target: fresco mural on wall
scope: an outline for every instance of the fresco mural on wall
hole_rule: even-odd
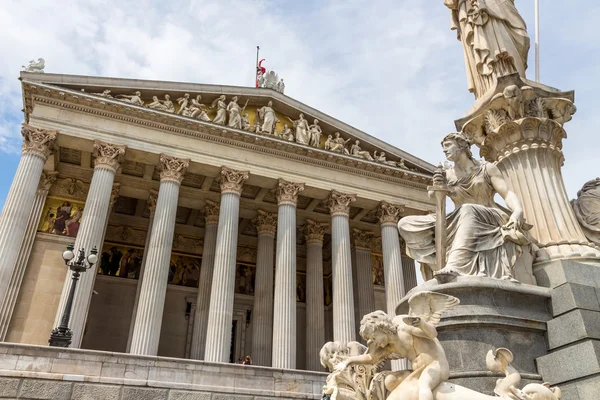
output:
[[[378,254],[371,254],[372,262],[372,272],[373,282],[375,285],[379,285],[384,286],[385,284],[384,275],[383,260],[383,256]]]
[[[201,257],[193,257],[185,255],[171,254],[168,278],[168,283],[179,286],[194,287],[197,289],[200,275],[201,261]]]
[[[253,296],[254,294],[255,281],[256,269],[255,265],[246,264],[242,264],[238,263],[236,267],[236,279],[235,292],[241,294]]]
[[[38,231],[41,232],[71,237],[76,237],[79,227],[84,208],[84,203],[80,202],[49,197],[45,203],[40,222],[38,226]]]
[[[118,245],[109,243],[105,243],[101,252],[98,270],[98,274],[133,279],[139,279],[140,272],[143,255],[143,249],[141,248]]]

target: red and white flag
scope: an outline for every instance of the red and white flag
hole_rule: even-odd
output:
[[[266,71],[266,68],[262,67],[262,62],[266,60],[265,59],[261,59],[258,63],[257,65],[256,76],[256,86],[258,89],[259,85],[259,81]]]

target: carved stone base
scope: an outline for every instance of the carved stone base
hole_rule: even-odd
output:
[[[460,306],[445,313],[438,327],[438,337],[443,346],[450,365],[450,382],[484,393],[492,395],[496,380],[503,377],[492,373],[487,370],[485,358],[489,349],[510,348],[514,355],[513,366],[521,373],[524,383],[543,383],[536,367],[536,359],[547,354],[546,334],[546,322],[552,318],[548,310],[550,292],[547,288],[486,278],[458,276],[446,283],[440,284],[435,278],[411,290],[396,308],[396,314],[406,314],[408,310],[408,299],[412,294],[423,291],[433,291],[451,295],[460,299]]]

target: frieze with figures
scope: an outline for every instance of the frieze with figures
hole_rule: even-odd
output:
[[[374,285],[384,286],[385,284],[383,256],[379,254],[371,254],[372,266],[372,276]]]
[[[85,204],[86,203],[70,200],[48,197],[45,202],[40,221],[38,225],[38,232],[40,232],[76,238],[78,232]]]
[[[139,90],[129,94],[120,94],[113,96],[110,88],[100,92],[92,92],[91,95],[115,100],[165,113],[172,114],[254,133],[272,136],[279,139],[325,150],[397,168],[414,171],[419,171],[406,166],[405,161],[401,158],[394,160],[388,159],[385,152],[376,150],[371,152],[362,147],[360,140],[342,137],[341,132],[325,133],[318,119],[306,117],[303,113],[299,113],[296,119],[281,115],[273,109],[273,102],[269,100],[265,105],[259,106],[248,105],[249,98],[245,102],[236,95],[229,98],[225,95],[220,95],[210,104],[203,104],[201,94],[193,95],[186,93],[174,102],[169,94],[164,94],[162,100],[157,96],[153,96],[151,101],[144,100],[143,94]]]

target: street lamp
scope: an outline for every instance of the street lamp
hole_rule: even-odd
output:
[[[73,272],[72,277],[72,283],[67,301],[61,320],[60,325],[52,330],[49,341],[49,346],[60,347],[67,347],[71,344],[72,332],[68,326],[76,287],[80,274],[93,267],[98,261],[97,250],[95,246],[86,258],[84,248],[79,249],[78,257],[75,259],[74,248],[74,244],[67,245],[67,250],[63,252],[62,257],[69,268]]]

